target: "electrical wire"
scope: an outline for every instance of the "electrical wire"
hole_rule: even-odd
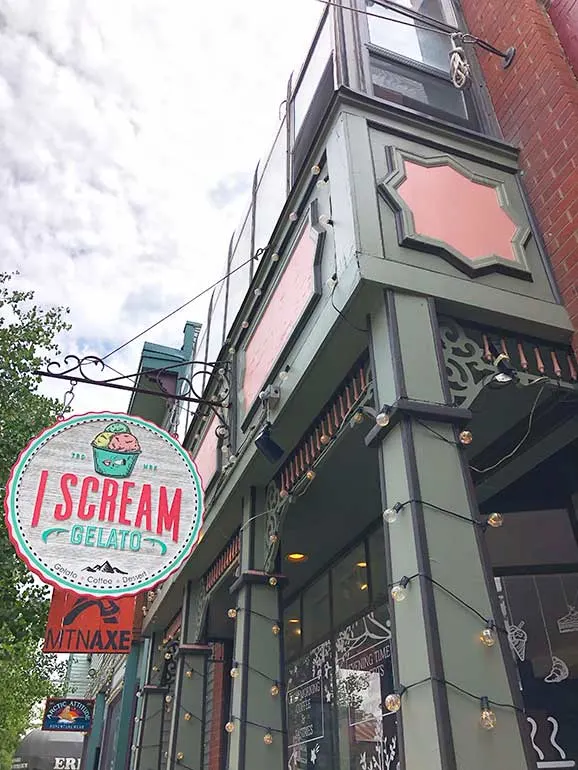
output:
[[[361,333],[367,333],[370,331],[366,328],[360,328],[353,324],[341,310],[336,306],[334,298],[334,294],[336,290],[338,284],[337,283],[333,286],[330,297],[331,304],[333,308],[342,319],[352,328],[357,331]]]
[[[462,687],[448,680],[435,677],[428,677],[408,685],[400,685],[395,691],[398,695],[402,695],[407,691],[426,682],[434,682],[446,685],[467,696],[475,700],[480,701],[487,696],[478,695],[469,691]],[[525,713],[525,710],[518,707],[513,704],[497,702],[488,698],[487,702],[492,705],[501,708],[507,708],[519,713]]]
[[[152,324],[142,331],[108,353],[101,359],[103,362],[129,345],[179,312],[216,287],[232,275],[254,261],[258,260],[260,256],[264,253],[265,249],[260,248],[255,254],[232,270],[228,272],[212,284]]]
[[[474,472],[482,474],[493,470],[503,464],[507,460],[513,457],[519,450],[528,438],[531,432],[533,423],[534,415],[540,398],[546,387],[545,383],[540,389],[533,403],[529,417],[527,430],[522,438],[511,451],[495,463],[485,468],[481,469],[471,465],[470,467]]]
[[[470,518],[449,509],[446,509],[430,502],[415,498],[411,498],[403,502],[397,502],[392,506],[387,506],[395,509],[400,510],[409,504],[416,503],[428,507],[445,514],[457,518],[475,526],[486,527],[486,522]]]
[[[316,0],[326,6],[332,6],[361,15],[377,18],[384,21],[388,21],[417,29],[435,32],[442,35],[449,37],[453,34],[456,34],[459,30],[450,31],[441,29],[432,23],[430,26],[425,20],[421,22],[415,23],[403,21],[392,17],[388,17],[365,10],[358,9],[350,6],[342,5],[341,3],[330,0]],[[400,8],[398,13],[410,17],[410,14],[404,13],[404,9]],[[396,10],[385,6],[380,6],[392,12],[396,12]]]

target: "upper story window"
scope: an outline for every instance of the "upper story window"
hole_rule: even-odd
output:
[[[369,51],[371,79],[374,93],[377,97],[403,104],[408,107],[455,123],[459,123],[475,129],[479,128],[477,114],[471,95],[467,92],[459,91],[452,85],[449,74],[449,54],[451,47],[450,33],[458,31],[456,17],[450,0],[365,0],[367,14],[367,47]]]

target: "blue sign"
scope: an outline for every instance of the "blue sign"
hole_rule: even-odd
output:
[[[90,730],[92,726],[94,704],[94,700],[89,700],[66,698],[47,698],[45,711],[42,724],[42,730],[57,731],[63,731],[86,732]]]

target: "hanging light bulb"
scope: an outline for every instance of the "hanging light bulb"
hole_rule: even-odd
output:
[[[387,711],[394,713],[400,710],[401,704],[401,696],[397,693],[391,693],[386,696],[384,704]]]
[[[186,712],[184,716],[185,721],[190,721],[192,717],[191,713],[187,712]]]
[[[193,671],[189,669],[189,670],[186,671],[186,677],[190,679],[191,678],[193,677]]]
[[[246,329],[249,327],[249,322],[247,321],[243,321],[241,325],[241,328]]]
[[[326,445],[329,444],[330,440],[330,437],[326,434],[322,434],[320,437],[320,442],[322,445]]]
[[[363,412],[359,411],[353,415],[353,416],[351,420],[352,423],[357,425],[361,424],[364,420],[364,416]]]
[[[228,608],[227,614],[230,619],[234,619],[236,618],[238,614],[238,610],[235,608],[230,608],[229,610]]]
[[[493,647],[497,641],[495,631],[495,624],[491,619],[487,625],[480,634],[480,640],[483,645],[487,647]]]
[[[272,533],[269,537],[269,541],[271,544],[275,544],[279,541],[279,537],[276,533]]]
[[[160,670],[158,665],[153,665],[152,670],[154,673],[159,672],[159,670]]]
[[[311,469],[309,469],[306,473],[306,478],[311,481],[315,479],[316,475],[315,471]]]
[[[504,521],[503,515],[498,512],[493,512],[488,516],[487,520],[487,524],[493,528],[498,528],[502,526]]]
[[[280,691],[280,689],[277,683],[276,683],[270,688],[270,692],[271,696],[275,697],[279,695]]]
[[[398,603],[404,601],[407,595],[407,586],[409,583],[409,578],[404,576],[391,590],[391,595],[394,601]]]
[[[278,582],[277,578],[275,576],[271,576],[268,581],[270,586],[273,587],[277,586]]]
[[[280,631],[281,630],[279,625],[275,623],[272,627],[272,632],[275,636],[279,635]]]
[[[315,176],[318,176],[321,172],[321,167],[318,165],[316,164],[312,166],[311,170],[311,174]]]
[[[169,660],[173,657],[172,656],[170,652],[166,652],[164,656],[165,660]]]
[[[290,222],[294,222],[298,220],[298,213],[294,211],[291,211],[288,217]]]
[[[234,722],[230,721],[225,724],[225,731],[229,733],[229,734],[233,732],[235,728]]]
[[[279,380],[283,382],[287,380],[289,376],[289,374],[287,369],[283,369],[279,374]]]
[[[273,262],[277,262],[280,260],[280,256],[279,253],[275,252],[271,255],[271,261]]]
[[[165,698],[165,702],[167,703],[171,703],[172,701],[172,696],[170,695],[166,695]]]
[[[184,758],[184,753],[182,752],[178,752],[176,756],[177,761],[182,761]]]
[[[459,437],[459,441],[462,445],[467,446],[471,444],[473,440],[473,436],[471,432],[466,430],[460,432]]]
[[[257,297],[261,296],[262,294],[262,289],[260,288],[256,288],[254,291],[254,296]]]
[[[387,427],[390,421],[389,413],[387,409],[382,409],[376,416],[375,420],[376,424],[380,427]]]
[[[235,663],[232,668],[231,667],[230,674],[231,678],[235,679],[239,677],[240,672],[238,667],[236,663]]]
[[[479,721],[480,725],[483,729],[490,730],[495,729],[497,722],[496,714],[491,710],[488,698],[484,696],[480,700],[481,713]]]
[[[264,736],[263,738],[263,742],[267,745],[271,745],[273,742],[273,738],[272,734],[268,731]]]
[[[333,222],[329,215],[325,214],[321,214],[319,217],[319,223],[323,226],[329,226],[333,224]]]
[[[398,519],[399,513],[403,507],[401,503],[397,502],[394,506],[386,509],[383,513],[383,518],[386,523],[391,524],[395,523]]]

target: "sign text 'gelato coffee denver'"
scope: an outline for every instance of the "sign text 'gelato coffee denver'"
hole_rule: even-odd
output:
[[[42,580],[62,589],[94,596],[119,596],[139,593],[162,582],[186,560],[196,541],[202,522],[202,485],[194,464],[177,440],[154,425],[137,417],[112,413],[92,413],[73,417],[58,423],[31,441],[13,468],[6,490],[5,509],[8,532],[19,555]]]

